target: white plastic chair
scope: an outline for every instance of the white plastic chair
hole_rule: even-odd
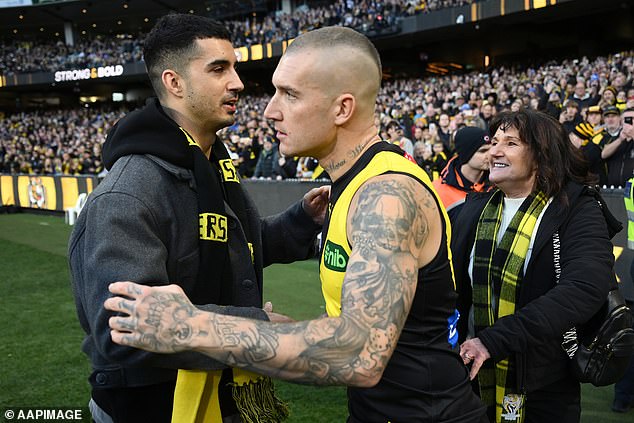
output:
[[[66,208],[65,211],[65,222],[70,225],[74,225],[74,224],[82,209],[86,201],[87,195],[86,193],[81,193],[78,197],[76,203],[74,207]]]

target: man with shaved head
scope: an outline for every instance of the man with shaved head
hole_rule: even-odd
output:
[[[467,371],[455,348],[457,339],[454,284],[449,250],[450,224],[427,175],[397,146],[381,140],[374,122],[374,108],[382,73],[378,52],[366,37],[348,28],[330,27],[303,34],[290,45],[273,75],[274,95],[264,113],[274,123],[282,154],[289,156],[315,156],[333,180],[329,210],[323,233],[320,272],[328,316],[308,321],[273,323],[200,311],[193,306],[177,285],[154,288],[126,282],[114,283],[109,289],[118,296],[105,301],[106,308],[124,314],[110,318],[113,342],[164,353],[195,350],[236,367],[299,383],[348,385],[349,422],[485,422],[483,407],[471,389]]]

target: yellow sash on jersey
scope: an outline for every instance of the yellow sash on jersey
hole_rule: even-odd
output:
[[[218,388],[222,375],[222,370],[214,371],[184,370],[180,369],[178,375],[174,396],[172,423],[222,423],[222,417],[218,397]],[[283,421],[288,417],[289,413],[287,406],[274,395],[273,386],[270,378],[241,369],[233,368],[233,375],[232,394],[244,423],[274,423]]]

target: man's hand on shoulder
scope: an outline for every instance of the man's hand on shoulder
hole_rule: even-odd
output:
[[[312,189],[304,195],[302,202],[303,209],[313,220],[317,225],[323,225],[328,207],[330,192],[330,186],[322,186],[317,188]]]

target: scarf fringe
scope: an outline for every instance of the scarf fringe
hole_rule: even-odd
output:
[[[243,423],[276,423],[284,421],[289,417],[290,413],[288,405],[278,398],[275,394],[274,385],[272,379],[268,377],[262,377],[254,382],[248,382],[241,385],[237,383],[232,383],[232,395],[240,414]]]

